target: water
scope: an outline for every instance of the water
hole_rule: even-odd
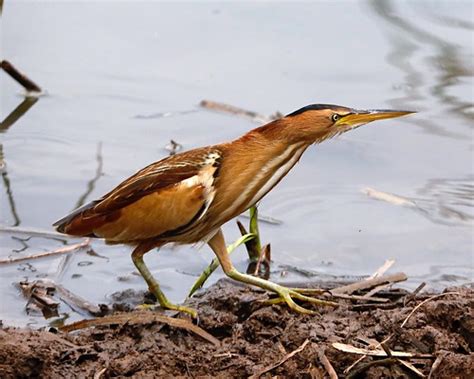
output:
[[[166,155],[165,147],[172,138],[186,149],[233,139],[257,125],[246,119],[206,111],[197,106],[202,99],[218,100],[269,115],[278,110],[285,114],[310,103],[333,103],[360,108],[400,108],[420,111],[412,117],[376,123],[309,149],[295,169],[261,204],[259,213],[282,221],[281,225],[260,224],[263,241],[272,243],[273,279],[302,279],[287,266],[303,268],[313,275],[363,275],[373,273],[388,257],[397,260],[394,270],[406,272],[411,280],[404,285],[410,288],[425,280],[431,289],[473,282],[473,199],[474,195],[473,145],[473,6],[471,2],[322,2],[294,4],[240,3],[85,3],[5,1],[1,22],[1,57],[9,60],[47,90],[47,95],[41,98],[16,122],[0,134],[1,153],[6,164],[2,184],[0,225],[51,230],[51,224],[79,204],[100,196],[141,167]],[[93,303],[106,302],[113,292],[129,288],[144,289],[144,281],[133,273],[129,247],[106,246],[99,241],[92,243],[97,256],[83,251],[70,255],[33,260],[23,264],[0,266],[0,317],[6,325],[42,324],[41,318],[25,314],[25,304],[14,284],[24,279],[50,278]],[[180,301],[212,256],[208,248],[185,246],[146,256],[148,263],[172,301]],[[23,242],[24,234],[0,232],[0,258],[60,248],[64,242],[35,236]],[[2,121],[22,102],[21,89],[11,79],[0,73]],[[414,201],[417,206],[402,206],[374,199],[363,193],[366,186]],[[229,244],[239,236],[234,221],[224,227]],[[247,267],[243,249],[232,258],[239,269]],[[63,307],[72,320],[83,317]],[[223,276],[218,271],[210,282]],[[279,277],[282,270],[290,272],[283,278]]]

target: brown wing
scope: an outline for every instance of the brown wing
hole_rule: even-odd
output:
[[[54,224],[58,231],[69,234],[82,236],[89,235],[105,238],[111,241],[121,242],[139,240],[155,237],[184,227],[199,219],[207,209],[214,197],[213,182],[219,166],[221,154],[217,149],[209,148],[201,148],[163,159],[144,168],[98,200],[94,201],[79,209]]]

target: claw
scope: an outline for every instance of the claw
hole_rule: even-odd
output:
[[[303,301],[323,306],[329,306],[336,307],[339,305],[333,302],[321,300],[316,298],[309,297],[302,294],[294,289],[278,286],[281,288],[276,288],[275,291],[279,296],[275,298],[267,300],[261,302],[267,305],[271,305],[285,303],[289,306],[289,308],[297,312],[304,314],[316,314],[317,312],[303,307],[299,305],[294,302],[293,298]],[[319,293],[322,291],[318,289]]]
[[[268,304],[276,304],[284,302],[288,305],[289,308],[297,312],[305,314],[315,314],[316,312],[296,304],[292,298],[322,306],[338,307],[338,304],[333,302],[323,300],[307,296],[301,293],[308,293],[308,289],[293,289],[282,286],[267,280],[255,277],[247,274],[243,274],[239,272],[234,268],[225,272],[226,274],[233,279],[244,283],[251,284],[275,293],[279,296],[277,299],[272,299],[266,302]],[[322,290],[314,290],[310,289],[312,293]]]

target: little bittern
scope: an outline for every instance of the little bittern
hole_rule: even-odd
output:
[[[303,153],[311,144],[318,143],[372,121],[403,116],[414,112],[387,110],[357,110],[336,105],[317,104],[304,107],[282,118],[250,131],[234,141],[192,150],[165,158],[142,169],[102,197],[78,209],[54,224],[59,232],[77,236],[103,237],[108,242],[129,244],[135,247],[132,254],[132,260],[163,308],[187,312],[196,318],[196,311],[187,307],[170,303],[143,261],[144,254],[168,243],[187,244],[206,241],[217,257],[226,275],[238,281],[254,285],[276,293],[291,309],[304,313],[314,312],[295,303],[294,299],[324,305],[328,303],[266,280],[237,272],[228,256],[221,225],[240,214],[263,198],[289,171],[298,161]]]

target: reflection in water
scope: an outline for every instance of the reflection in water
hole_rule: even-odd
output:
[[[405,89],[406,97],[391,101],[396,107],[409,108],[413,101],[423,99],[423,86],[427,83],[435,83],[429,89],[429,94],[437,99],[440,106],[449,110],[453,116],[460,117],[469,122],[465,124],[472,127],[474,118],[471,102],[467,102],[456,96],[448,93],[449,87],[456,85],[462,77],[473,77],[472,67],[467,67],[463,62],[471,60],[463,56],[464,50],[459,46],[455,45],[423,28],[420,22],[415,23],[411,20],[416,20],[425,15],[425,12],[417,12],[417,18],[410,18],[398,15],[395,3],[389,0],[379,1],[373,0],[370,4],[374,12],[387,23],[397,27],[397,36],[396,41],[391,41],[392,52],[388,57],[389,62],[400,69],[406,74],[405,79],[406,83],[401,88]],[[419,49],[419,44],[432,47],[435,54],[431,58],[431,68],[435,68],[438,73],[433,79],[431,72],[429,78],[426,77],[427,73],[415,67],[424,67],[412,65],[411,62],[416,58],[415,54]],[[469,136],[449,130],[446,125],[438,122],[433,116],[430,120],[416,120],[413,121],[427,132],[441,136],[464,139]],[[465,27],[469,25],[458,22],[453,22],[453,19],[442,17],[435,17],[431,13],[431,19],[442,25],[450,27]],[[412,3],[403,3],[404,6]]]
[[[18,226],[21,222],[19,215],[18,215],[10,182],[7,171],[3,149],[3,144],[0,144],[0,170],[2,178],[3,183],[5,187],[10,210],[11,214],[13,218],[14,222],[12,226]],[[38,101],[38,97],[26,97],[0,124],[0,133],[4,133],[16,122]]]
[[[417,205],[423,210],[425,215],[432,221],[436,223],[449,224],[463,224],[467,223],[471,224],[474,219],[474,176],[460,179],[448,179],[444,178],[438,179],[432,179],[422,188],[417,192],[424,197],[416,200]]]
[[[452,265],[433,265],[429,267],[429,272],[423,275],[412,275],[411,279],[415,279],[421,281],[428,281],[431,283],[438,283],[445,287],[451,285],[467,285],[474,282],[473,281],[472,275],[468,272],[466,270],[466,266]],[[465,275],[448,274],[446,273],[453,272],[463,272],[466,271]]]
[[[4,132],[14,124],[19,119],[38,101],[38,97],[26,97],[23,102],[18,105],[0,124],[0,133]]]
[[[441,24],[443,24],[449,27],[466,29],[470,31],[474,31],[474,23],[468,20],[464,20],[450,16],[442,15],[434,13],[432,8],[424,7],[424,13],[423,11],[425,17],[430,18],[436,21]]]
[[[3,146],[4,145],[0,144],[0,170],[8,201],[10,210],[12,216],[14,221],[13,226],[17,226],[21,223],[19,215],[18,215],[11,187],[10,181],[8,177],[5,161],[4,159]]]
[[[103,174],[103,163],[102,148],[102,144],[103,143],[99,142],[97,147],[97,151],[96,156],[97,166],[95,174],[93,178],[87,182],[87,188],[85,192],[81,195],[75,205],[74,209],[78,208],[85,204],[87,197],[91,194],[95,187],[96,183]]]

